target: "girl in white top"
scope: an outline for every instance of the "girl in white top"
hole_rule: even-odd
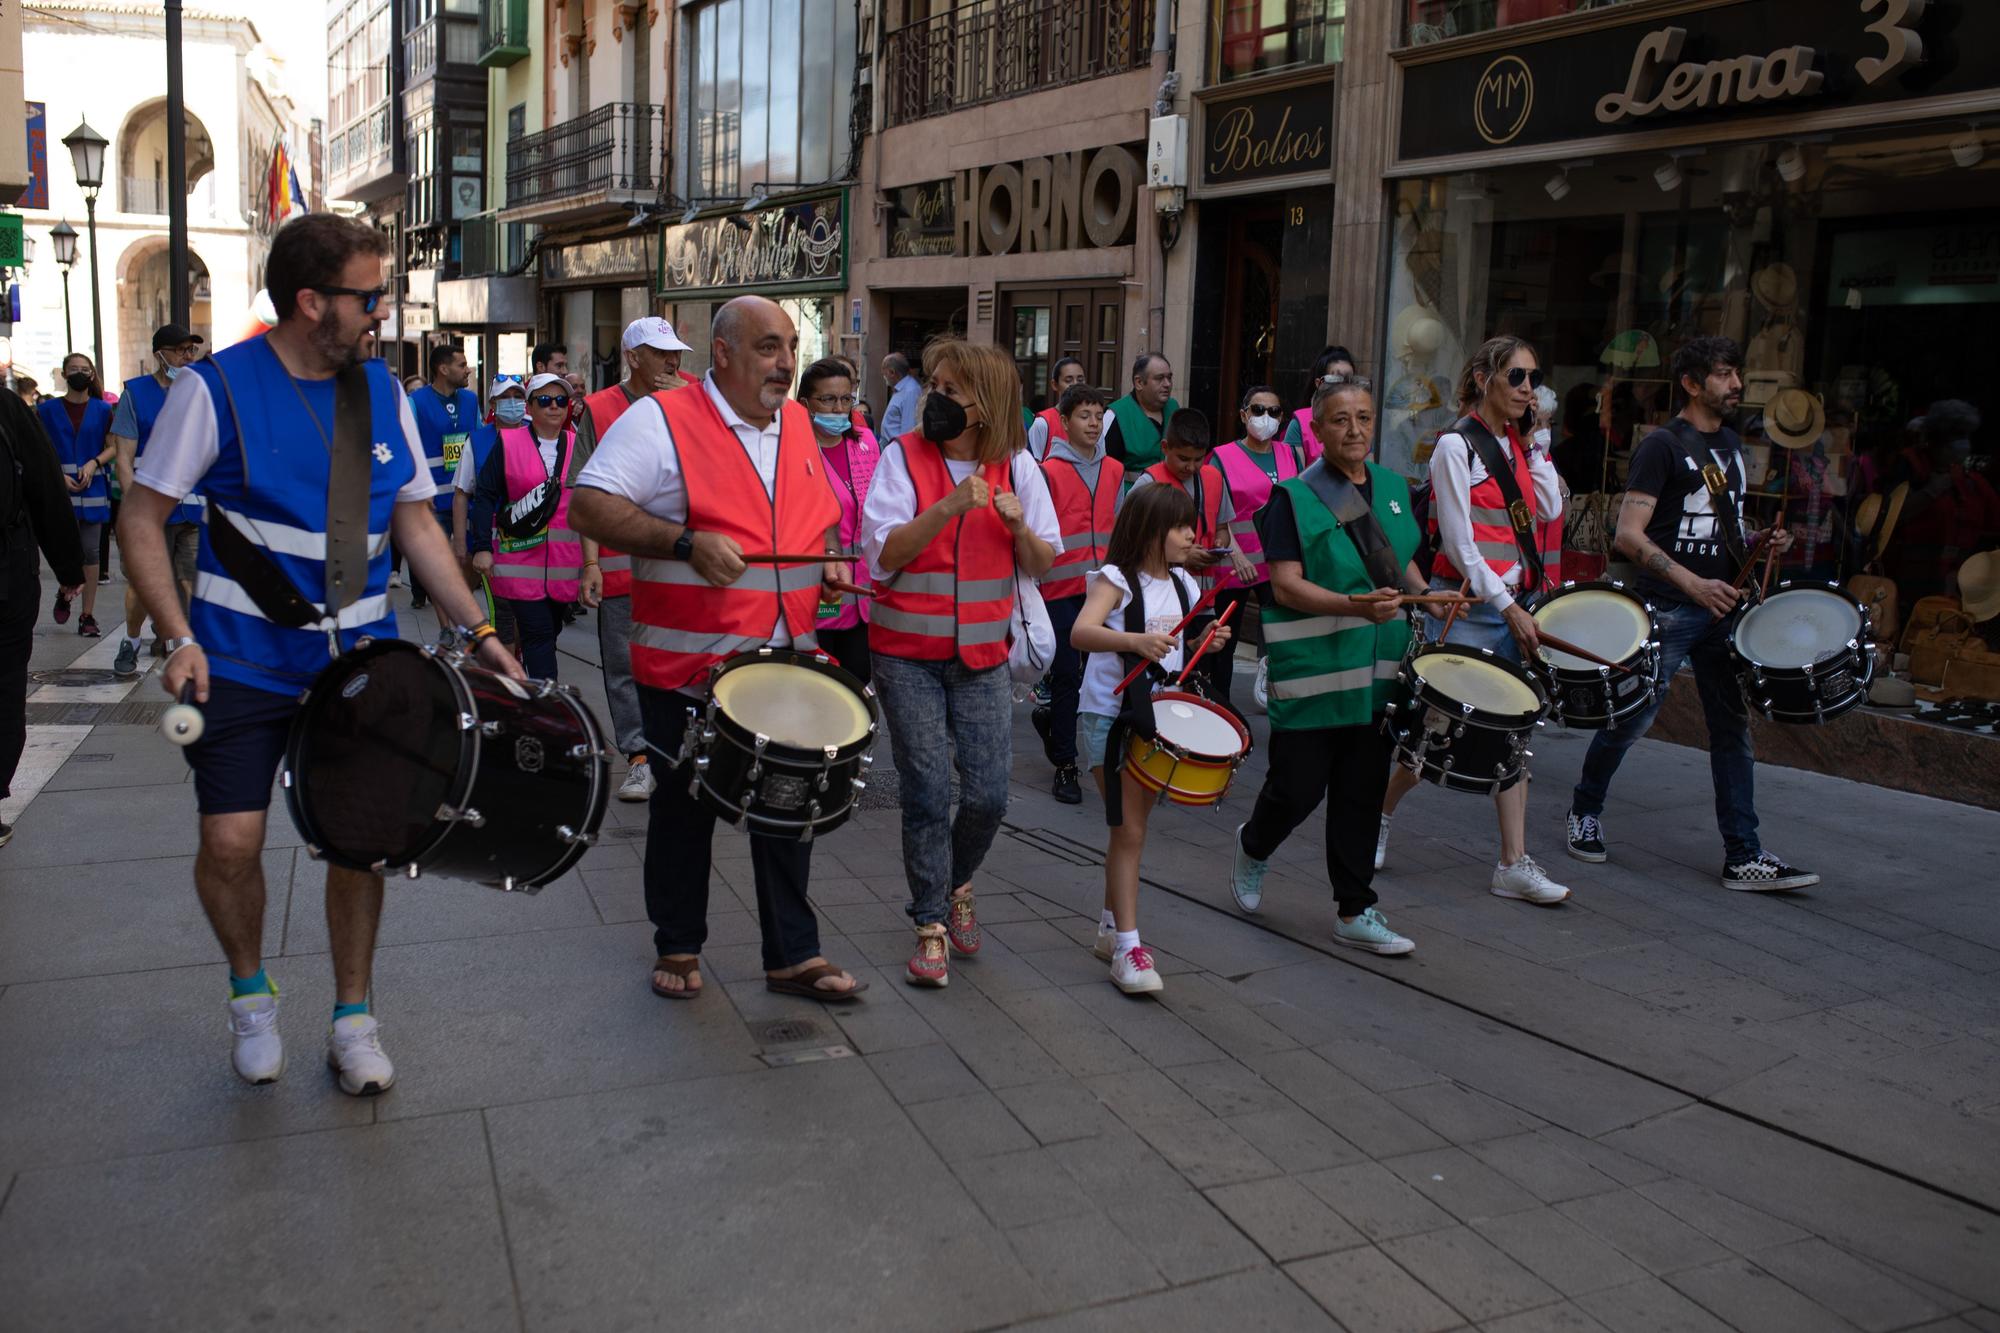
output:
[[[1181,669],[1186,639],[1170,633],[1199,598],[1199,588],[1180,566],[1196,549],[1194,501],[1180,487],[1160,486],[1134,490],[1125,500],[1114,525],[1104,568],[1094,575],[1071,634],[1071,646],[1090,655],[1079,708],[1093,777],[1102,796],[1105,790],[1106,739],[1122,705],[1114,689],[1129,669],[1124,654],[1138,655],[1170,674]],[[1110,828],[1106,860],[1106,885],[1096,951],[1111,962],[1111,981],[1126,993],[1158,992],[1164,986],[1139,937],[1137,919],[1138,875],[1153,795],[1121,768],[1122,820]],[[1133,634],[1121,629],[1135,580],[1144,608],[1144,632]],[[1226,650],[1229,632],[1226,626],[1217,632],[1210,651]],[[1150,693],[1151,683],[1143,676],[1128,689]]]

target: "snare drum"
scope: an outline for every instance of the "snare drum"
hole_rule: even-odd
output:
[[[689,721],[678,762],[689,777],[691,795],[725,819],[752,832],[810,840],[845,823],[865,782],[861,775],[870,765],[880,717],[874,692],[824,654],[765,648],[728,658],[711,668],[702,715]]]
[[[1580,729],[1606,729],[1645,709],[1658,681],[1660,651],[1653,608],[1618,581],[1565,582],[1532,613],[1540,629],[1631,670],[1627,675],[1545,646],[1539,651],[1553,715],[1563,724]]]
[[[1545,689],[1536,673],[1484,649],[1468,649],[1446,643],[1417,647],[1398,673],[1407,697],[1388,706],[1388,726],[1398,761],[1432,783],[1460,791],[1490,794],[1522,776],[1533,730],[1550,709]]]
[[[1871,622],[1867,610],[1832,584],[1785,582],[1759,604],[1742,611],[1731,633],[1731,649],[1738,665],[1746,700],[1762,715],[1776,722],[1811,725],[1826,722],[1850,710],[1866,697],[1875,670]]]
[[[366,640],[328,666],[310,687],[292,727],[281,779],[290,813],[311,854],[347,868],[417,874],[426,870],[503,889],[533,892],[567,871],[597,837],[609,794],[609,751],[600,725],[572,688],[549,681],[520,682],[475,665],[463,651],[391,640]]]
[[[1191,693],[1165,690],[1152,698],[1156,737],[1149,741],[1133,733],[1125,746],[1125,768],[1142,787],[1182,806],[1203,806],[1220,802],[1251,747],[1251,737],[1239,721],[1223,707]]]

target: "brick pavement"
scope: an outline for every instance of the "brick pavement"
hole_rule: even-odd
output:
[[[908,949],[894,812],[870,809],[814,850],[827,951],[871,977],[867,1001],[842,1011],[763,991],[745,843],[719,838],[707,998],[669,1006],[650,996],[638,863],[643,807],[614,806],[606,840],[572,874],[532,899],[434,880],[391,885],[376,993],[399,1087],[373,1102],[341,1098],[316,1061],[329,992],[318,872],[282,816],[273,825],[267,941],[294,1060],[280,1085],[247,1089],[227,1071],[219,957],[191,894],[192,799],[179,758],[141,724],[37,733],[61,758],[0,864],[0,1328],[694,1328],[1155,1329],[1999,1329],[2000,929],[1989,910],[2000,819],[1968,808],[1786,770],[1759,770],[1766,840],[1828,875],[1821,890],[1781,898],[1720,891],[1703,755],[1647,741],[1633,752],[1607,818],[1613,863],[1584,868],[1559,855],[1560,812],[1584,737],[1539,741],[1530,842],[1576,898],[1550,911],[1485,895],[1490,806],[1426,788],[1399,815],[1382,907],[1420,948],[1399,961],[1334,950],[1316,835],[1304,830],[1280,855],[1255,920],[1231,911],[1222,878],[1228,835],[1254,793],[1255,761],[1223,811],[1167,811],[1156,821],[1141,919],[1169,983],[1158,1001],[1119,996],[1089,952],[1100,885],[1101,811],[1055,806],[1023,717],[1010,822],[980,880],[987,949],[942,992],[913,993],[896,979]],[[564,670],[595,696],[588,626],[566,636]],[[35,665],[69,666],[84,645],[48,625]]]

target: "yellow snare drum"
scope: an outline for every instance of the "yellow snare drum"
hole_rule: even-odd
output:
[[[1250,735],[1227,709],[1190,693],[1166,690],[1152,699],[1157,736],[1152,742],[1132,734],[1126,743],[1126,768],[1141,786],[1177,804],[1192,806],[1210,805],[1222,800],[1251,745]]]

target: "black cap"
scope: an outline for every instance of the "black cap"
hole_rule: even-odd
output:
[[[181,346],[191,342],[196,343],[203,341],[198,335],[193,334],[183,326],[175,323],[169,323],[159,327],[153,336],[152,347],[155,352],[164,348]]]

